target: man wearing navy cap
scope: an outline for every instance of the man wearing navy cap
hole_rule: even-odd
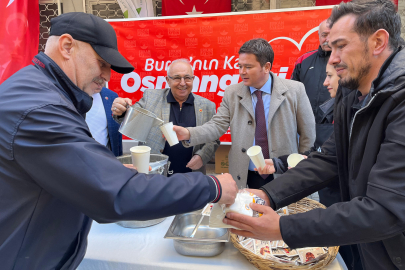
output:
[[[115,32],[107,22],[93,15],[82,13],[67,13],[53,19],[45,53],[39,53],[33,60],[35,65],[23,68],[0,85],[0,114],[2,118],[0,129],[0,253],[1,269],[76,269],[84,256],[87,244],[87,237],[93,219],[100,223],[107,223],[123,220],[148,220],[200,209],[210,202],[233,203],[238,189],[230,174],[213,177],[198,173],[176,174],[170,182],[162,175],[146,175],[124,167],[107,148],[94,140],[83,117],[92,105],[92,95],[100,91],[105,82],[110,79],[110,68],[120,73],[129,73],[135,68],[118,52]]]

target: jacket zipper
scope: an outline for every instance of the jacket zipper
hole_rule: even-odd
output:
[[[349,136],[349,149],[350,147],[350,143],[352,132],[353,125],[355,121],[355,119],[358,113],[359,113],[364,110],[371,105],[371,104],[375,98],[378,94],[377,92],[371,99],[368,104],[356,112],[353,118],[353,120],[351,124]]]

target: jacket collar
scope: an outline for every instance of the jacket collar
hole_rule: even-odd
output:
[[[270,123],[272,118],[279,107],[285,98],[283,94],[289,90],[284,84],[281,78],[277,77],[273,72],[270,72],[271,80],[272,84],[271,89],[271,95],[272,95],[270,103],[270,108],[268,118],[268,122]],[[237,95],[241,98],[240,102],[251,115],[255,119],[255,113],[253,112],[253,108],[250,90],[248,86],[242,85],[242,87],[237,91]]]
[[[397,54],[403,49],[403,47],[399,47],[387,58],[381,67],[379,73],[377,77],[372,83],[372,85],[370,91],[371,96],[373,96],[379,91],[385,88],[388,84],[392,83],[390,78],[389,77],[394,73],[387,69],[391,66],[391,62],[395,68],[396,65],[402,66],[403,61],[404,57],[400,54],[400,60],[395,61],[394,59]],[[393,77],[396,79],[397,75]]]
[[[194,106],[196,122],[196,125],[199,126],[204,124],[203,119],[204,112],[205,108],[204,104],[201,102],[202,100],[199,96],[192,93],[191,94],[193,95],[194,99]]]
[[[331,51],[323,51],[320,45],[318,48],[318,52],[317,52],[320,57],[329,57],[331,55]]]
[[[280,95],[284,94],[288,89],[287,88],[282,82],[282,79],[281,79],[274,74],[273,72],[270,72],[271,80],[271,95],[272,93],[272,96],[274,91],[278,93]],[[243,85],[237,92],[237,95],[243,99],[248,98],[250,99],[251,98],[251,94],[250,90],[248,86]]]
[[[42,52],[36,55],[32,61],[35,67],[43,72],[60,91],[63,95],[71,101],[79,113],[84,117],[86,113],[90,110],[93,101],[91,97],[86,93],[80,89],[73,83],[56,63],[52,59]]]
[[[328,100],[321,104],[319,107],[323,113],[324,114],[325,114],[332,109],[335,102],[335,98],[332,98]]]
[[[167,97],[167,102],[170,103],[178,103],[178,101],[174,98],[171,88],[170,91],[168,93],[166,99]],[[192,105],[194,104],[194,97],[191,92],[185,102],[184,100],[184,103]]]
[[[286,98],[284,94],[288,91],[288,89],[283,82],[283,79],[277,77],[274,73],[270,72],[270,74],[272,77],[272,94],[270,102],[269,114],[268,115],[268,124],[269,128],[272,120],[272,119],[279,108],[283,102]]]

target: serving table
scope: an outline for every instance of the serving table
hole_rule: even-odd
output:
[[[227,243],[224,252],[217,256],[213,257],[196,257],[182,256],[175,251],[173,244],[173,240],[163,238],[174,217],[174,216],[166,218],[162,223],[150,227],[135,229],[124,228],[114,224],[99,224],[94,221],[88,237],[88,246],[85,258],[79,266],[78,270],[106,270],[111,269],[115,270],[150,269],[156,270],[165,269],[189,269],[213,270],[256,269],[253,265],[249,263],[243,255],[233,246],[231,242]],[[339,253],[336,258],[325,270],[347,270],[346,266]]]

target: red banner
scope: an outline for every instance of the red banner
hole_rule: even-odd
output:
[[[275,55],[272,71],[278,76],[284,78],[290,78],[296,59],[306,52],[317,49],[319,45],[318,27],[321,22],[330,16],[331,8],[319,7],[310,9],[282,12],[278,10],[271,12],[214,14],[205,16],[192,16],[174,18],[166,17],[144,20],[133,20],[109,21],[117,33],[119,50],[131,63],[135,68],[134,72],[124,75],[112,72],[109,88],[116,92],[122,97],[130,97],[134,102],[141,98],[145,89],[161,89],[167,87],[165,79],[167,67],[171,61],[180,58],[185,58],[189,59],[194,68],[195,79],[192,92],[215,102],[218,108],[221,102],[226,86],[240,82],[238,67],[238,51],[245,41],[255,38],[263,38],[269,41],[274,51]],[[231,142],[230,131],[220,138],[222,142]]]
[[[0,50],[1,54],[0,61],[0,84],[17,71],[22,68],[30,64],[33,57],[38,53],[39,37],[39,5],[38,0],[0,0],[0,25],[2,26],[0,29]]]
[[[194,15],[210,13],[214,13],[231,12],[231,0],[162,0],[162,16],[185,15]]]

